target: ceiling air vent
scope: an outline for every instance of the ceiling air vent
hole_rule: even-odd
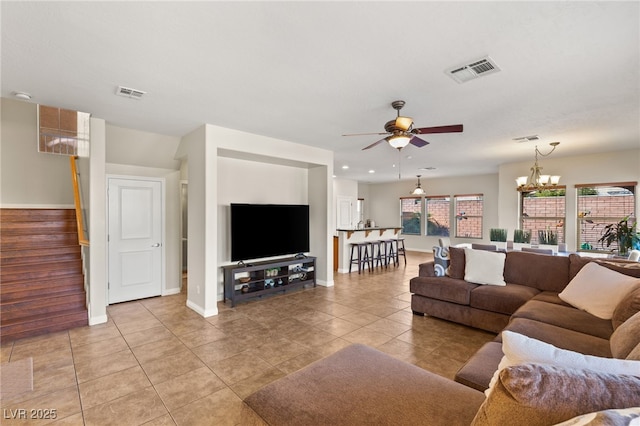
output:
[[[116,93],[117,95],[133,99],[141,99],[144,94],[146,94],[146,92],[140,90],[129,88],[122,86],[118,86]]]
[[[498,66],[490,57],[486,56],[486,57],[472,61],[468,63],[451,68],[444,72],[459,83],[463,83],[473,79],[500,71]]]
[[[527,136],[515,138],[513,138],[514,141],[518,143],[529,142],[533,141],[537,141],[540,139],[538,135],[530,135],[532,136]]]

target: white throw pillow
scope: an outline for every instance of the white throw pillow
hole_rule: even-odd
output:
[[[640,407],[630,407],[632,408],[612,409],[594,412],[578,416],[564,422],[556,424],[555,426],[590,426],[614,424],[619,425],[640,426]]]
[[[489,387],[484,393],[488,396],[498,380],[499,372],[506,367],[528,363],[545,364],[576,369],[583,369],[606,373],[640,376],[640,361],[606,358],[583,354],[559,348],[547,343],[505,329],[502,333],[502,348],[504,355],[490,382]]]
[[[562,300],[577,308],[603,319],[611,319],[614,311],[619,302],[636,286],[640,284],[640,279],[617,272],[590,261],[576,275],[559,295]]]
[[[503,274],[506,254],[482,250],[477,250],[465,248],[465,276],[463,280],[477,284],[484,284],[504,286],[506,285]]]

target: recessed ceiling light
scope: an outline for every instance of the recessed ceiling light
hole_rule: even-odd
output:
[[[348,165],[344,165],[343,164],[342,169],[349,169],[349,166]]]
[[[372,169],[367,172],[371,174],[375,173],[375,170]]]
[[[25,92],[13,92],[14,97],[21,100],[31,100],[32,96],[29,94]]]

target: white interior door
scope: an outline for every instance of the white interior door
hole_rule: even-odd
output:
[[[339,229],[350,229],[354,227],[353,218],[353,212],[352,212],[354,200],[356,200],[353,197],[339,196],[337,197],[336,228]]]
[[[162,287],[163,258],[162,253],[163,238],[162,233],[162,205],[163,182],[159,180],[145,180],[108,178],[108,234],[109,278],[108,293],[109,304],[161,295]]]

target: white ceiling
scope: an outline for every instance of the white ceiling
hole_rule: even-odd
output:
[[[540,135],[539,147],[545,152],[550,141],[561,141],[554,157],[640,148],[640,2],[105,2],[1,2],[2,47],[2,97],[11,97],[16,90],[31,93],[33,102],[89,112],[118,126],[179,137],[206,123],[334,150],[336,176],[375,183],[398,179],[399,153],[385,144],[366,151],[360,150],[380,138],[375,136],[341,137],[343,133],[381,132],[385,122],[396,117],[390,102],[400,98],[407,102],[402,114],[411,116],[418,127],[464,123],[464,133],[427,135],[430,144],[423,148],[407,147],[401,151],[402,179],[492,173],[503,163],[533,160],[534,143],[514,143],[513,137]],[[443,73],[447,68],[489,55],[502,71],[460,85]],[[119,84],[148,92],[142,100],[125,99],[114,94]]]

